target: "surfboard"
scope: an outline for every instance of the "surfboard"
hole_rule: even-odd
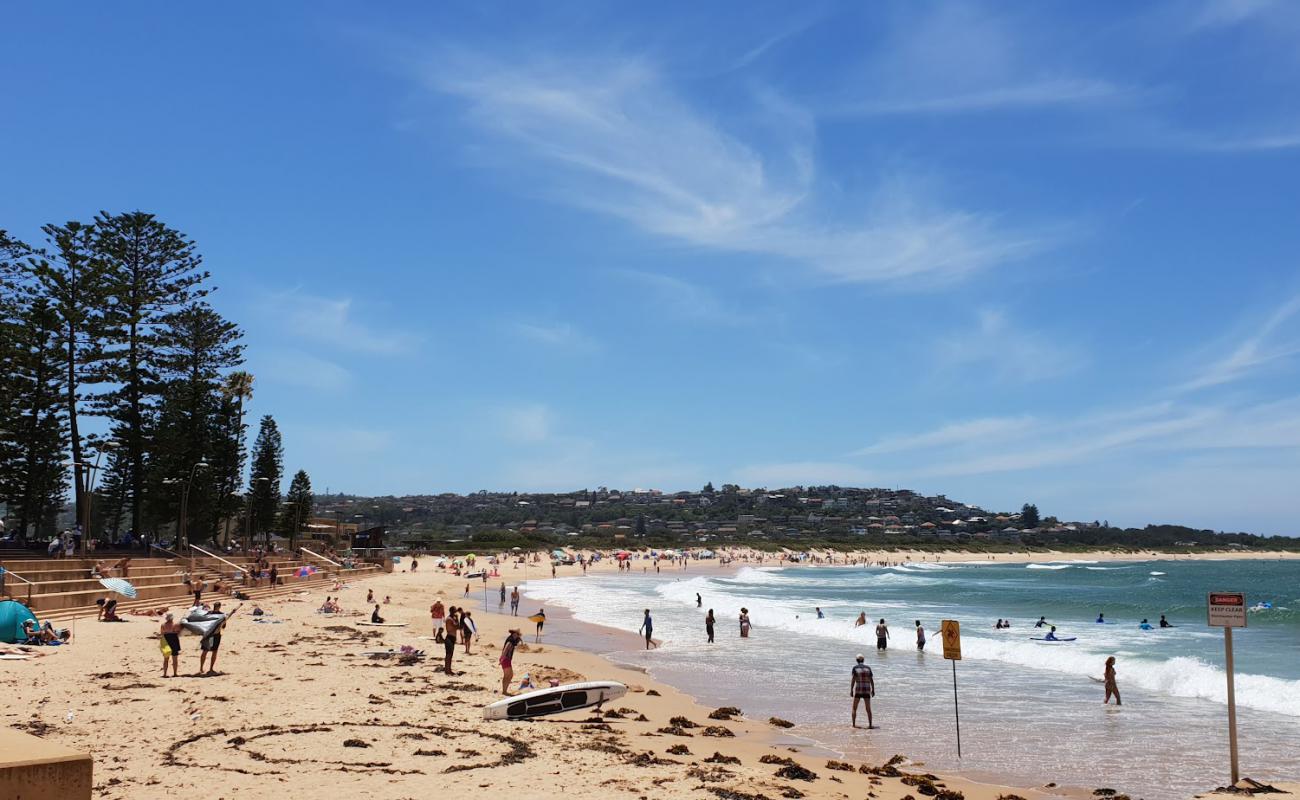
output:
[[[609,681],[589,681],[538,690],[495,702],[483,708],[484,720],[523,719],[578,710],[623,697],[627,692],[627,687],[621,683]]]
[[[540,614],[536,614],[528,617],[529,621],[536,623],[545,621],[546,617]]]
[[[360,621],[355,623],[357,626],[376,627],[405,627],[407,623],[403,622],[390,622],[378,623],[366,621]]]
[[[1072,642],[1076,641],[1077,637],[1059,637],[1056,639],[1048,639],[1041,637],[1030,637],[1031,641],[1036,641],[1048,643],[1059,643]]]

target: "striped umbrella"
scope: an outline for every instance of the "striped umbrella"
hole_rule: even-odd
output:
[[[135,598],[137,595],[137,590],[129,581],[119,578],[100,578],[99,583],[106,588],[128,598]]]

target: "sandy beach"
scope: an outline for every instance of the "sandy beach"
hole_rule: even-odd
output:
[[[710,719],[710,708],[636,670],[619,667],[600,656],[542,642],[534,645],[528,599],[516,619],[495,612],[498,586],[522,583],[525,570],[507,566],[490,583],[489,609],[482,611],[483,585],[476,581],[465,598],[465,580],[443,573],[423,558],[419,573],[396,572],[356,583],[337,593],[345,612],[339,616],[315,613],[329,591],[320,590],[261,602],[268,615],[255,622],[248,603],[228,625],[217,676],[198,677],[198,637],[182,638],[181,677],[162,679],[156,620],[137,618],[118,625],[76,620],[74,643],[28,661],[5,662],[0,671],[10,696],[3,723],[94,754],[96,798],[174,797],[178,786],[211,798],[260,798],[327,791],[334,797],[417,798],[436,792],[459,796],[572,797],[813,798],[939,796],[976,798],[1090,796],[1094,787],[1056,788],[1047,774],[1038,786],[1005,787],[948,776],[928,777],[925,767],[881,752],[877,761],[848,763],[759,718]],[[537,684],[607,678],[628,684],[629,694],[597,714],[588,709],[532,722],[484,722],[481,708],[500,697],[499,647],[508,629],[519,622],[526,641],[515,656],[516,681],[527,671]],[[458,646],[452,676],[440,673],[442,646],[430,641],[429,605],[440,596],[447,605],[467,605],[481,633],[468,655]],[[369,619],[366,591],[393,598],[380,613],[406,627],[370,628],[355,624]],[[427,650],[429,658],[411,663],[364,657],[361,652],[404,646]],[[531,581],[550,576],[549,564],[527,569]],[[1084,554],[1033,554],[1031,560],[1083,558]],[[578,567],[560,567],[559,576],[581,574]],[[563,615],[552,616],[551,629],[564,625]],[[690,568],[717,571],[715,562]]]

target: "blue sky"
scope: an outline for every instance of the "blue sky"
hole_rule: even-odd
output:
[[[1300,534],[1300,260],[1300,5],[1241,0],[1201,4],[721,3],[705,4],[288,3],[182,7],[163,3],[12,6],[0,39],[0,225],[34,241],[40,224],[139,207],[196,238],[220,288],[213,303],[246,327],[254,413],[274,413],[285,432],[287,469],[308,468],[316,488],[368,493],[621,487],[695,488],[708,481],[760,486],[825,483],[911,487],[1001,509],[1035,501],[1048,514],[1129,524],[1157,521]]]

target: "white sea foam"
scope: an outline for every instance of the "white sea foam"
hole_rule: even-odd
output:
[[[1165,572],[1157,571],[1151,571],[1148,575],[1155,576],[1163,576],[1167,574]]]
[[[1069,564],[1063,564],[1053,563],[1047,564],[1031,563],[1025,566],[1028,569],[1051,570],[1061,570],[1068,569],[1073,565]]]

